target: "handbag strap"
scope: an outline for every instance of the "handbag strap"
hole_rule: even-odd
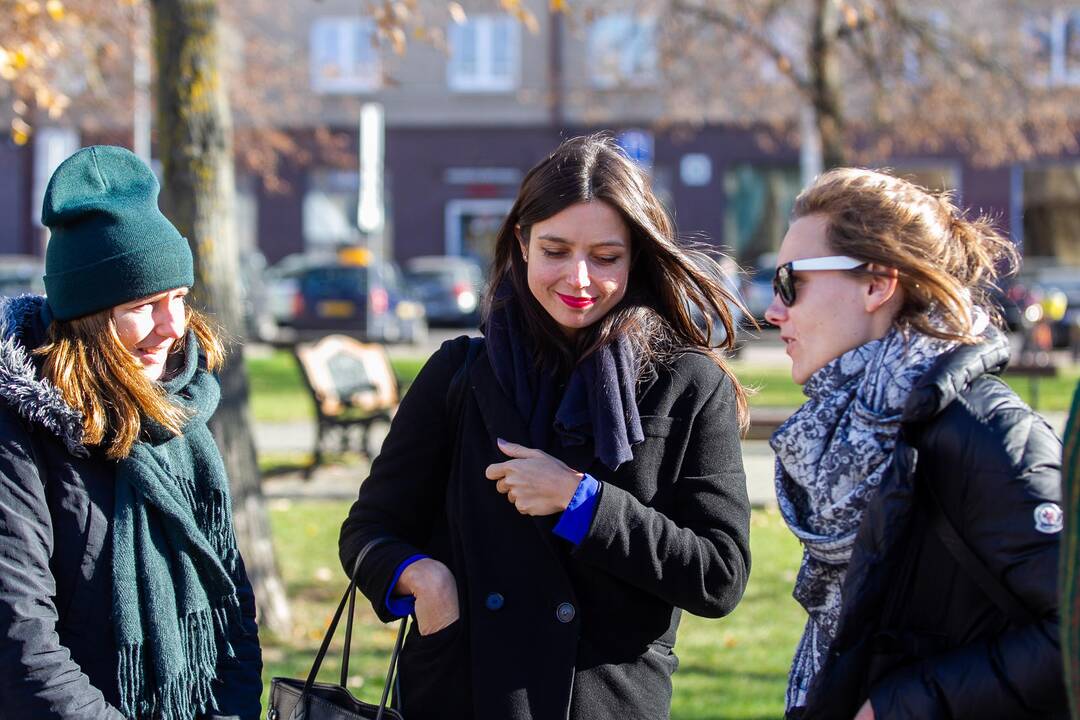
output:
[[[484,337],[470,337],[463,363],[455,372],[451,380],[446,396],[448,417],[452,418],[450,427],[455,428],[460,421],[463,411],[466,393],[468,387],[470,370],[472,363],[478,355],[484,341]],[[453,436],[456,440],[456,431]]]
[[[931,498],[930,513],[932,526],[946,548],[971,580],[975,582],[992,601],[1016,624],[1033,624],[1038,620],[1009,589],[1002,584],[976,555],[960,535],[946,513],[934,487],[928,482],[927,487]]]
[[[306,711],[306,700],[309,696],[347,603],[349,608],[346,624],[346,642],[343,652],[341,682],[342,689],[346,687],[356,592],[358,571],[363,561],[374,548],[391,541],[390,537],[379,537],[370,541],[362,548],[355,561],[349,584],[339,603],[318,651],[296,706]],[[393,679],[405,634],[407,619],[403,617],[394,650],[391,656],[385,685],[376,720],[381,720],[385,711],[389,688]]]

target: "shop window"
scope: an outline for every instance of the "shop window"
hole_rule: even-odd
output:
[[[1077,240],[1080,235],[1080,164],[1070,164],[1024,169],[1022,189],[1023,201],[1023,254],[1026,261],[1032,258],[1045,259],[1061,266],[1080,267],[1080,244]]]
[[[303,198],[302,217],[305,250],[333,248],[343,245],[354,245],[360,241],[360,232],[357,226],[357,216],[359,189],[359,174],[354,171],[328,170],[315,170],[308,175],[308,186]]]

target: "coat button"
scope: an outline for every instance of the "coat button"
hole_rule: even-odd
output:
[[[572,604],[564,602],[558,605],[555,615],[558,621],[565,624],[572,622],[576,614],[576,610]]]
[[[492,592],[487,595],[485,599],[485,607],[491,611],[496,611],[502,608],[504,604],[504,598],[500,593]]]

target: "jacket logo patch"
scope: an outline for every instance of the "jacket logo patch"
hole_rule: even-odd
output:
[[[1035,525],[1035,529],[1040,532],[1048,534],[1052,534],[1060,532],[1063,527],[1063,512],[1057,504],[1049,502],[1045,502],[1037,506],[1034,511]]]

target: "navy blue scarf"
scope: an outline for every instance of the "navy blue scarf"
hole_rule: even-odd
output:
[[[563,386],[554,369],[539,369],[534,346],[527,338],[521,319],[521,312],[509,281],[504,281],[496,293],[496,301],[484,330],[488,358],[498,382],[528,426],[532,446],[541,449],[548,447],[554,433],[563,446],[583,445],[591,437],[596,458],[613,471],[632,458],[632,446],[644,440],[636,399],[638,365],[631,342],[625,337],[618,337],[576,365]]]

